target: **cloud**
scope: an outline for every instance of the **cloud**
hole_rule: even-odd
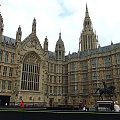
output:
[[[70,10],[66,5],[64,1],[65,0],[57,0],[58,4],[59,4],[61,9],[62,9],[61,13],[58,15],[61,17],[65,17],[70,16],[74,14],[74,11]]]
[[[110,45],[112,39],[113,43],[115,43],[120,42],[119,38],[120,38],[119,30],[120,24],[120,15],[119,13],[120,9],[119,4],[120,4],[119,0],[87,0],[36,0],[32,1],[28,0],[1,0],[1,12],[3,17],[4,25],[4,35],[6,35],[10,37],[15,38],[17,29],[19,25],[21,25],[22,31],[22,40],[30,34],[32,30],[32,22],[34,17],[36,18],[37,24],[37,35],[40,41],[41,45],[43,45],[44,39],[47,35],[48,36],[49,48],[50,51],[55,51],[55,46],[59,36],[60,28],[62,33],[62,38],[64,42],[66,54],[68,54],[69,51],[73,52],[77,52],[79,48],[79,40],[80,34],[83,28],[83,22],[85,15],[85,7],[87,1],[88,6],[89,14],[93,24],[93,28],[95,29],[99,39],[98,39],[101,46]]]

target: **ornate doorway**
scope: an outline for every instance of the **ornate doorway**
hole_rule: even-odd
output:
[[[54,98],[50,98],[49,101],[49,106],[52,107],[54,102]]]

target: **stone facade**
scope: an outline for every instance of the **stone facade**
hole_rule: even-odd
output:
[[[106,82],[107,86],[114,85],[116,88],[116,92],[117,98],[112,98],[120,102],[120,95],[119,97],[120,91],[120,43],[115,44],[111,43],[112,44],[108,46],[102,47],[98,44],[98,38],[96,34],[93,30],[91,20],[89,16],[87,5],[86,6],[85,18],[83,24],[83,29],[80,38],[79,47],[79,51],[71,54],[65,55],[65,48],[64,43],[62,40],[61,33],[59,33],[59,37],[55,47],[55,52],[48,51],[48,40],[46,36],[43,47],[43,49],[40,42],[36,34],[36,19],[34,18],[32,25],[32,31],[30,35],[23,40],[21,40],[22,33],[20,25],[18,28],[16,35],[16,39],[11,38],[3,35],[3,19],[0,13],[0,96],[10,96],[10,102],[19,102],[22,98],[26,102],[42,103],[43,102],[47,103],[47,105],[51,106],[61,104],[71,104],[78,105],[80,100],[85,100],[87,105],[88,106],[92,106],[98,98],[98,94],[95,94],[96,88],[103,87],[102,80]]]

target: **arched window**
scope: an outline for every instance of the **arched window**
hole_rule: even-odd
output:
[[[0,50],[0,62],[2,62],[2,55],[3,53],[1,49]]]
[[[5,55],[5,63],[8,63],[8,52],[6,50]]]
[[[30,90],[39,91],[39,81],[40,67],[40,59],[38,55],[34,52],[32,52],[28,53],[25,57],[23,62],[22,73],[21,88],[23,90]]]
[[[12,53],[11,56],[11,63],[14,63],[14,53]]]

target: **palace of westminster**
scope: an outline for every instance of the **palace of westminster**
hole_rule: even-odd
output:
[[[36,34],[36,19],[34,18],[32,25],[32,32],[23,40],[21,40],[22,33],[20,25],[18,28],[16,35],[16,39],[11,38],[3,35],[3,18],[0,12],[0,101],[3,105],[7,100],[8,104],[11,102],[16,102],[16,103],[21,101],[21,98],[25,102],[29,102],[40,103],[44,102],[50,106],[61,104],[68,104],[77,105],[81,100],[85,100],[87,105],[92,106],[99,97],[99,93],[95,94],[96,88],[103,88],[103,80],[107,86],[114,85],[116,89],[115,88],[115,92],[117,97],[117,100],[120,104],[120,43],[114,44],[111,41],[111,45],[106,46],[102,48],[98,43],[98,38],[96,34],[93,30],[92,23],[89,14],[88,9],[86,4],[86,9],[82,32],[79,39],[79,51],[71,54],[65,55],[65,47],[60,32],[57,40],[54,53],[48,50],[48,40],[46,36],[42,47],[40,42]]]

